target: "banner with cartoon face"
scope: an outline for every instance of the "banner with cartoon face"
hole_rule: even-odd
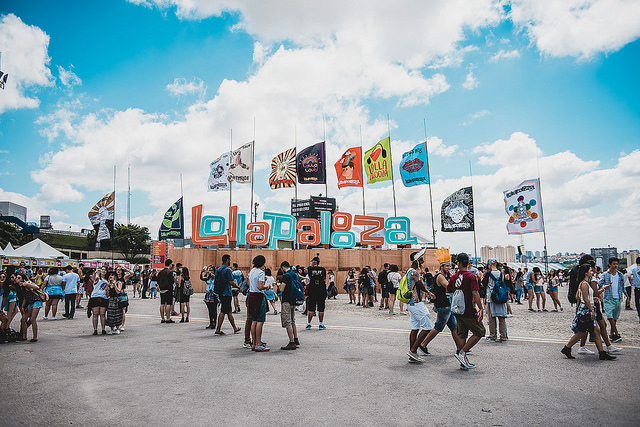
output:
[[[544,231],[544,224],[542,214],[542,208],[539,179],[531,179],[523,182],[517,186],[504,192],[505,210],[509,217],[506,227],[509,234],[520,234],[538,232]]]
[[[341,188],[350,186],[353,187],[363,187],[362,166],[362,155],[360,146],[347,149],[338,161],[334,164],[338,180],[338,187]]]
[[[441,230],[445,232],[474,231],[474,212],[472,187],[465,187],[453,193],[444,200],[441,210]]]
[[[210,164],[210,174],[208,180],[208,192],[229,191],[230,187],[230,184],[228,180],[228,175],[230,159],[230,153],[226,152]]]
[[[326,175],[325,152],[324,142],[320,142],[304,149],[300,151],[297,157],[297,168],[298,182],[301,184],[325,184],[326,180]]]
[[[385,138],[377,143],[370,149],[365,152],[364,161],[364,165],[367,177],[367,184],[382,181],[391,180],[393,179],[392,172],[390,138]]]
[[[271,166],[271,172],[269,178],[269,184],[271,189],[288,188],[296,187],[296,149],[292,148],[281,153],[272,159]]]
[[[429,180],[427,154],[427,150],[426,143],[420,143],[409,151],[404,153],[400,165],[400,173],[403,183],[407,187],[409,187],[418,185],[429,184]]]
[[[230,152],[230,159],[227,179],[231,182],[232,181],[239,183],[251,183],[253,176],[253,157],[254,143],[253,141],[243,145],[237,149]]]

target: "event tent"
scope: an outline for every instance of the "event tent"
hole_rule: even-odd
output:
[[[69,257],[39,239],[36,239],[14,250],[9,254],[5,253],[5,256],[47,259],[69,259]]]
[[[3,252],[3,255],[6,256],[12,256],[14,252],[14,250],[10,242],[9,242],[5,248]]]

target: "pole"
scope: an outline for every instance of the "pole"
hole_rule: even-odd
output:
[[[426,122],[426,117],[423,121],[424,126],[425,140],[425,146],[427,165],[428,184],[429,188],[429,194],[431,214],[432,232],[433,240],[433,244],[434,250],[436,247],[436,243],[434,219],[433,207],[432,192],[430,176],[430,167],[428,149],[427,135]]]
[[[326,137],[325,122],[325,118],[324,113],[322,118],[323,126],[323,152],[324,162],[323,166],[324,170],[325,186],[325,197],[329,198],[328,197],[328,180],[326,164]]]
[[[254,172],[255,154],[254,156],[255,150],[256,127],[256,121],[254,116],[253,124],[254,132],[254,136],[252,146],[252,158],[251,181],[251,195],[250,208],[249,213],[250,211],[250,216],[251,218],[253,212],[254,194]],[[257,217],[254,217],[254,221],[257,221]]]
[[[295,196],[294,200],[297,201],[298,197],[298,180],[297,161],[297,157],[298,153],[297,146],[297,127],[298,126],[294,125],[294,138],[296,157],[296,179],[294,188],[295,190]]]
[[[181,172],[180,175],[180,179],[181,195],[181,199],[183,196],[183,176]]]
[[[474,213],[473,235],[474,239],[474,256],[475,264],[477,267],[477,244],[476,237],[475,216],[475,212]],[[471,160],[469,160],[470,177],[471,181],[472,193],[472,204],[474,204],[473,195],[473,182],[471,164]],[[474,209],[475,210],[475,206]]]
[[[130,177],[131,179],[130,170],[130,162],[128,165],[128,185],[127,206],[127,223],[129,226],[131,222],[130,219],[130,213],[131,193],[131,188],[130,181],[131,183]]]
[[[114,228],[113,232],[111,236],[111,240],[110,244],[111,248],[111,264],[112,270],[114,267],[114,239],[115,229],[116,207],[116,165],[114,165],[113,173],[114,181]]]
[[[232,181],[229,181],[229,207],[233,206],[232,205]],[[230,146],[229,159],[231,163],[231,154],[233,150],[232,145],[232,129],[230,129]]]
[[[544,221],[543,206],[541,187],[541,182],[539,164],[539,159],[538,154],[536,149],[536,158],[538,174],[538,189],[540,193],[540,212],[542,223],[543,234],[544,246],[544,253],[545,271],[545,275],[549,273],[548,260],[548,255],[546,233],[546,229]]]
[[[390,152],[391,172],[392,184],[393,196],[394,216],[397,216],[396,198],[395,187],[395,181],[393,175],[393,169],[392,152],[391,147],[390,126],[390,122],[389,113],[387,122],[388,124],[388,128],[389,144]]]
[[[362,193],[363,199],[362,203],[363,215],[366,215],[366,210],[365,191],[365,187],[364,182],[362,182]],[[362,133],[361,128],[361,124],[360,126],[360,135],[361,155],[363,151]],[[363,181],[365,176],[362,176]],[[362,162],[362,159],[360,159],[360,162]]]

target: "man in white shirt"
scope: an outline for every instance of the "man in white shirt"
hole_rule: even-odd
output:
[[[634,299],[635,305],[639,319],[640,319],[640,256],[636,258],[636,264],[631,270],[631,276],[630,280],[634,288]]]
[[[62,315],[68,319],[73,319],[75,314],[76,302],[76,297],[78,292],[79,276],[77,273],[73,272],[73,269],[71,265],[67,265],[65,268],[65,274],[62,279],[65,296],[65,313]]]

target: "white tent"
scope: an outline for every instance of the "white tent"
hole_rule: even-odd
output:
[[[69,259],[69,257],[55,249],[39,239],[36,239],[14,250],[10,255],[15,257],[55,259]]]
[[[7,256],[11,256],[13,254],[14,250],[10,242],[9,242],[5,248],[3,252],[3,255]]]
[[[0,246],[0,255],[4,255],[4,252],[2,248]]]

